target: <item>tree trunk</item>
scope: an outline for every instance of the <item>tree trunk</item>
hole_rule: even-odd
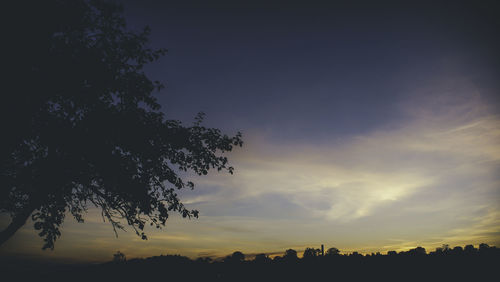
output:
[[[0,246],[4,244],[8,239],[14,235],[16,231],[22,227],[26,222],[26,221],[34,210],[35,209],[30,209],[32,210],[26,211],[15,216],[10,223],[7,228],[0,232]]]

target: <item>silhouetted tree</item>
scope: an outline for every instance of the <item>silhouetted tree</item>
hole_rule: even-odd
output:
[[[318,252],[317,249],[311,248],[307,248],[304,250],[303,257],[303,258],[308,259],[313,258],[318,256]]]
[[[338,249],[334,247],[331,247],[333,248],[329,248],[326,252],[326,255],[329,256],[335,256],[340,254],[340,253],[339,249]]]
[[[229,255],[224,258],[224,262],[233,263],[238,263],[244,261],[245,257],[245,256],[242,252],[238,251],[236,251]]]
[[[449,254],[450,250],[450,248],[448,244],[443,244],[442,247],[437,247],[435,253],[439,255],[448,254]]]
[[[463,254],[463,248],[461,246],[457,246],[455,247],[451,250],[451,253],[454,255],[459,255]]]
[[[445,253],[449,253],[451,249],[450,250],[449,244],[443,244],[442,247],[443,252]]]
[[[271,261],[271,259],[265,254],[257,254],[254,259],[254,262],[259,263],[267,263]]]
[[[297,253],[298,252],[293,249],[287,249],[284,254],[283,259],[290,261],[297,260],[298,258]]]
[[[413,248],[415,249],[410,249],[408,252],[408,254],[413,255],[426,255],[426,251],[425,248],[418,246],[420,247]]]
[[[126,257],[122,252],[118,251],[113,255],[113,262],[124,262],[126,261]]]
[[[275,256],[273,259],[273,262],[279,262],[283,260],[283,257],[279,256]]]
[[[0,148],[0,212],[10,213],[12,221],[0,235],[0,244],[4,243],[32,216],[35,228],[44,239],[43,248],[53,248],[66,212],[70,212],[78,222],[83,222],[83,216],[89,204],[101,208],[103,217],[111,223],[114,231],[124,228],[121,220],[132,226],[138,236],[147,239],[143,231],[147,222],[159,229],[164,226],[170,212],[178,212],[184,217],[198,217],[198,211],[187,209],[180,201],[174,190],[194,186],[192,182],[186,182],[178,175],[178,171],[191,171],[204,176],[209,169],[233,171],[222,154],[242,145],[241,134],[230,137],[215,129],[202,126],[203,114],[198,115],[193,125],[184,127],[179,121],[166,119],[152,92],[162,88],[161,83],[148,79],[143,70],[144,65],[156,60],[165,53],[164,49],[154,50],[147,47],[149,28],[137,33],[127,31],[121,7],[114,3],[96,0],[76,0],[68,1],[47,0],[22,2],[20,9],[9,11],[18,15],[19,50],[13,56],[16,60],[16,88],[3,92],[1,105],[2,141]]]
[[[198,257],[195,261],[199,263],[211,263],[213,261],[211,257]]]
[[[356,257],[362,257],[363,255],[359,253],[356,251],[355,251],[349,256]]]
[[[484,251],[490,248],[490,247],[489,245],[485,243],[481,243],[479,246],[479,251]]]
[[[473,245],[466,245],[464,249],[464,251],[465,253],[470,255],[471,254],[472,254],[476,253],[477,249],[475,249]]]
[[[243,261],[245,260],[245,256],[242,252],[238,251],[235,251],[231,256],[232,261],[239,262]]]

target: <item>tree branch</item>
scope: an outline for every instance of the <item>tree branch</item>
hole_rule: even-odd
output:
[[[4,230],[0,232],[0,246],[3,244],[19,230],[26,222],[26,221],[35,209],[33,208],[29,208],[31,209],[27,209],[21,213],[14,216],[10,224]]]

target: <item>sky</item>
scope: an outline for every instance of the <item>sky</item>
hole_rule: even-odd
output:
[[[500,247],[500,75],[499,8],[488,1],[410,2],[336,2],[327,6],[299,3],[245,4],[156,1],[123,1],[128,27],[135,31],[148,24],[151,28],[151,46],[168,48],[167,55],[145,69],[148,75],[166,86],[157,96],[167,117],[191,124],[199,111],[206,113],[205,125],[220,128],[228,134],[243,132],[244,146],[228,154],[231,165],[235,167],[234,175],[212,172],[202,178],[186,173],[185,178],[196,182],[195,190],[180,191],[181,200],[190,208],[200,210],[200,219],[187,220],[173,215],[163,230],[146,230],[149,239],[143,242],[130,228],[116,238],[110,225],[102,220],[98,210],[90,209],[83,225],[67,217],[54,251],[41,251],[42,244],[30,222],[0,249],[4,254],[69,261],[107,261],[118,249],[130,258],[169,254],[220,257],[238,250],[249,255],[259,253],[280,254],[291,247],[299,251],[309,247],[336,247],[345,253],[356,251],[363,253],[397,251],[423,246],[429,251],[444,244],[458,245],[486,243]]]

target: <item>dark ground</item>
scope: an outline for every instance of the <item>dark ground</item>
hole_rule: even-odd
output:
[[[281,257],[254,261],[234,259],[230,256],[221,261],[211,261],[207,259],[192,260],[181,256],[162,256],[99,264],[55,264],[4,259],[0,268],[3,277],[2,281],[312,281],[316,280],[327,281],[499,281],[500,249],[494,247],[490,248],[471,252],[452,250],[441,252],[423,253],[407,252],[389,255],[349,255],[315,256],[301,259]]]

